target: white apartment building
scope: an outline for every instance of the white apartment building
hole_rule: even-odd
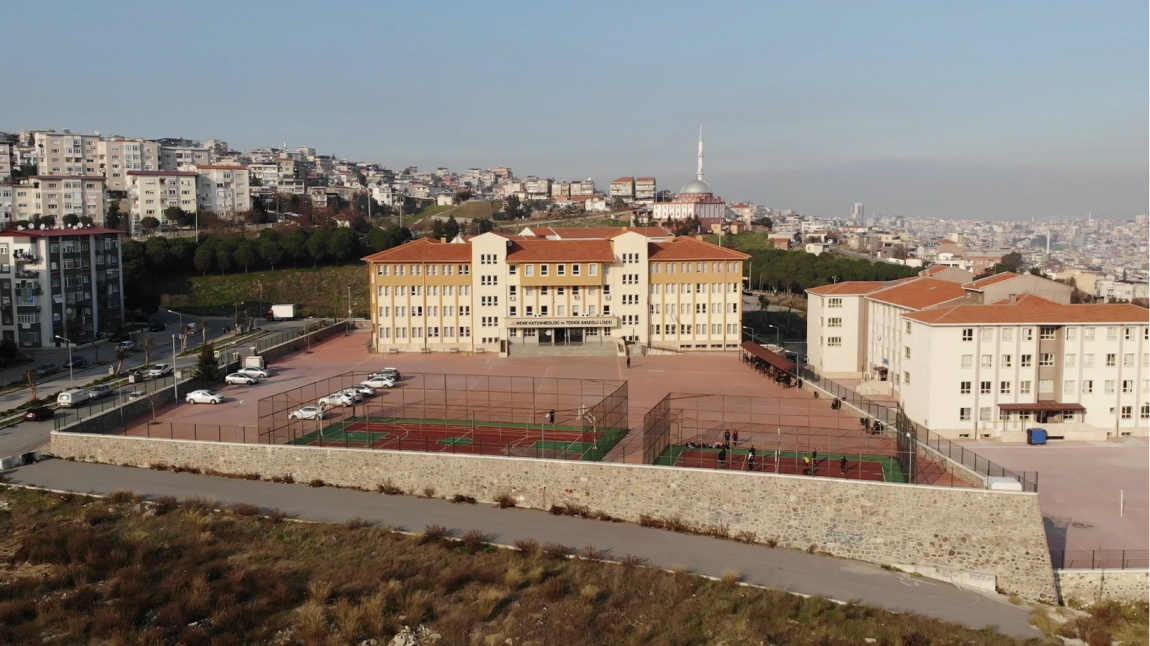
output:
[[[632,177],[623,177],[615,180],[610,183],[609,192],[610,197],[624,200],[629,202],[635,200],[635,179]]]
[[[650,177],[635,178],[634,191],[634,197],[636,201],[645,202],[654,202],[657,193],[656,178]]]
[[[6,183],[0,183],[0,225],[12,220],[14,211],[13,204],[14,193],[15,185]]]
[[[12,178],[12,173],[16,158],[15,144],[11,142],[0,141],[0,182],[9,182]]]
[[[197,165],[191,168],[199,175],[197,183],[197,199],[200,209],[204,212],[212,212],[222,218],[234,218],[236,214],[251,210],[251,189],[247,167],[236,165]]]
[[[490,232],[459,243],[445,243],[425,238],[366,257],[371,277],[373,339],[376,352],[492,351],[506,355],[569,352],[572,347],[593,354],[615,354],[622,341],[677,351],[735,351],[741,342],[741,283],[747,255],[690,238],[667,238],[665,229],[608,229],[599,237],[580,229],[581,238],[557,236],[507,236]]]
[[[96,223],[103,223],[106,212],[105,178],[101,176],[34,176],[13,187],[14,196],[13,219],[24,220],[40,215],[56,217],[57,224],[61,223],[64,215],[88,216]]]
[[[946,437],[1022,440],[1028,427],[1043,426],[1052,435],[1087,440],[1127,434],[1146,435],[1150,413],[1147,394],[1148,328],[1150,312],[1132,305],[1070,305],[1071,287],[1028,274],[1004,273],[971,282],[969,273],[954,268],[934,267],[914,278],[881,282],[847,282],[809,289],[808,363],[816,372],[832,378],[861,381],[860,392],[894,395],[911,419]]]
[[[0,234],[0,337],[16,342],[21,348],[59,347],[58,335],[79,344],[92,340],[101,334],[113,331],[122,325],[124,315],[121,267],[121,231],[94,229],[7,231]]]
[[[138,226],[141,219],[145,217],[154,217],[164,221],[164,211],[171,207],[178,207],[187,212],[194,213],[197,209],[197,195],[198,173],[186,171],[129,171],[127,175],[128,209],[134,231]]]
[[[188,166],[208,166],[213,162],[214,158],[211,150],[205,147],[197,146],[160,145],[160,170],[181,170]]]
[[[98,141],[98,156],[100,172],[107,180],[107,191],[128,192],[128,173],[134,171],[158,171],[160,167],[160,144],[156,142],[118,137]]]
[[[48,131],[34,132],[33,138],[38,174],[45,176],[97,176],[102,174],[100,170],[98,145],[100,139],[98,135],[73,134],[66,129],[63,133]]]

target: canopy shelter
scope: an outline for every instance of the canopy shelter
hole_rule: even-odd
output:
[[[1066,421],[1074,421],[1076,417],[1085,412],[1086,408],[1078,403],[1064,403],[1047,400],[1042,400],[1032,403],[1005,403],[999,404],[999,409],[1008,415],[1016,414],[1024,418],[1030,418],[1033,414],[1033,419],[1039,423],[1054,423]]]
[[[744,363],[749,363],[758,370],[774,378],[778,382],[784,382],[789,385],[794,378],[796,363],[779,354],[771,351],[756,343],[747,341],[741,344],[741,356]]]

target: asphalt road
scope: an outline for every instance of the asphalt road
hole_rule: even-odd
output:
[[[577,551],[590,545],[616,559],[628,555],[644,557],[653,566],[668,568],[683,567],[692,572],[720,578],[728,569],[740,572],[748,583],[803,594],[856,602],[895,611],[907,611],[976,628],[995,624],[1002,633],[1025,638],[1042,636],[1029,622],[1029,609],[1010,605],[1004,598],[965,591],[943,583],[883,570],[875,565],[705,537],[678,534],[625,523],[612,523],[557,516],[540,511],[515,509],[499,510],[489,504],[457,505],[446,501],[327,488],[313,488],[303,484],[288,485],[56,460],[51,460],[6,471],[12,483],[87,493],[105,494],[124,489],[148,496],[201,497],[227,504],[243,502],[269,509],[279,509],[298,519],[338,523],[357,517],[400,530],[418,532],[429,525],[440,525],[455,530],[457,536],[469,530],[483,531],[493,543],[510,545],[521,538],[565,545]]]

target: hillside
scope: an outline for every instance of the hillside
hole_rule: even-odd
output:
[[[158,281],[162,307],[200,315],[232,315],[237,307],[254,312],[262,290],[262,301],[265,306],[272,303],[291,303],[303,305],[303,316],[328,317],[346,317],[348,309],[348,290],[350,286],[353,317],[366,317],[368,304],[368,268],[362,264],[349,265],[315,268],[285,269],[237,274],[169,277]]]

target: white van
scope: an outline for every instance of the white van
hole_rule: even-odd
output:
[[[73,389],[59,393],[56,401],[57,405],[64,408],[68,408],[80,405],[91,399],[90,392],[85,389]]]

